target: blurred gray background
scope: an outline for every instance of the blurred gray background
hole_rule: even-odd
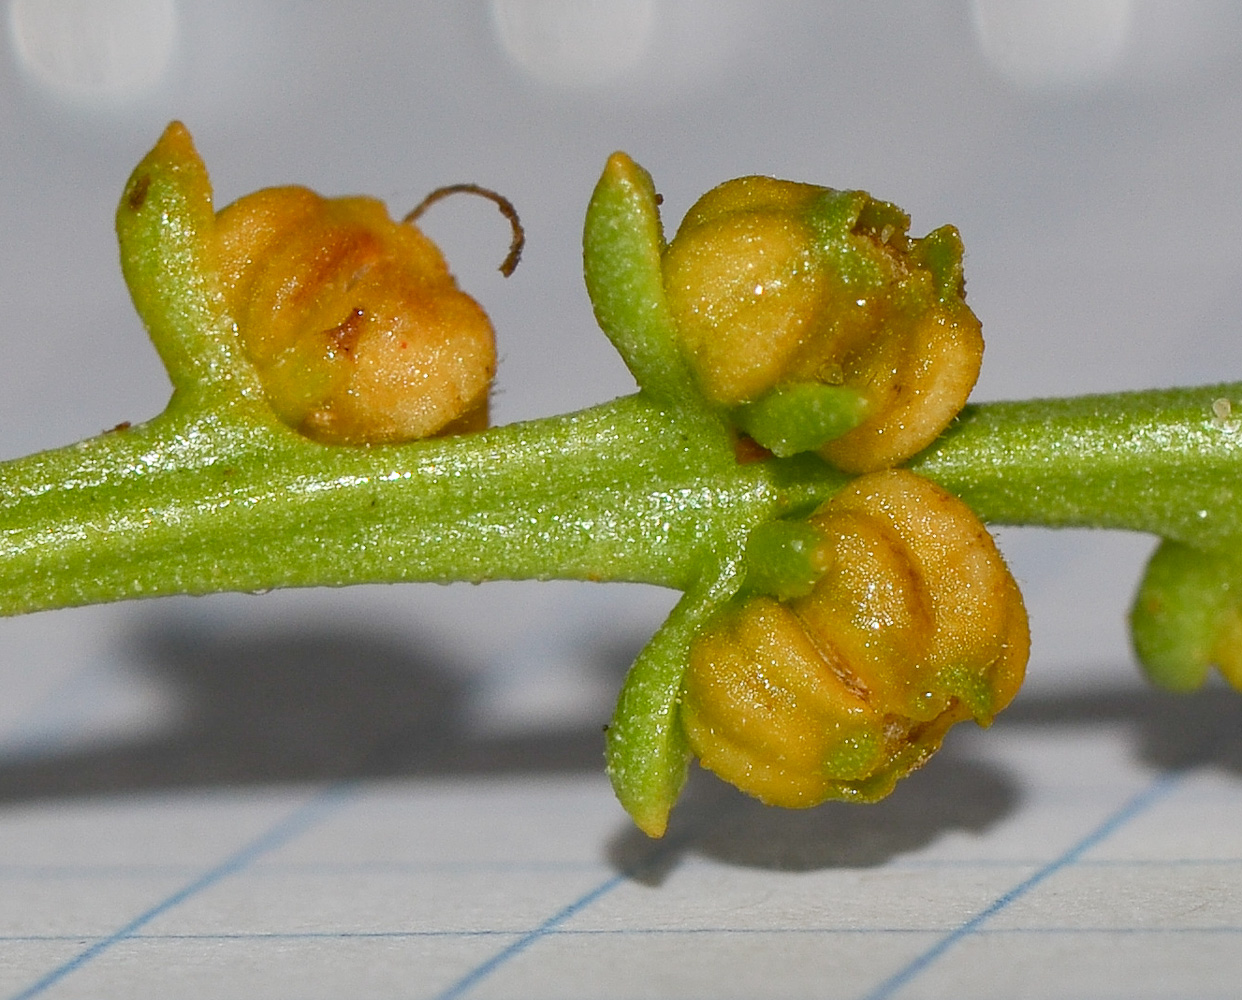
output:
[[[158,413],[169,386],[130,306],[117,266],[111,216],[125,178],[171,117],[187,123],[212,174],[219,206],[257,187],[299,182],[328,194],[373,193],[401,214],[435,186],[469,180],[503,191],[517,205],[529,235],[525,258],[509,282],[495,272],[509,235],[491,204],[462,199],[442,203],[424,219],[464,286],[490,311],[503,358],[493,416],[500,423],[578,408],[633,390],[632,380],[594,324],[580,277],[582,211],[608,152],[624,148],[655,175],[670,230],[697,195],[726,178],[753,172],[870,191],[909,210],[916,233],[953,221],[966,241],[969,301],[983,320],[988,351],[975,399],[988,400],[1242,378],[1242,201],[1238,197],[1242,132],[1242,7],[1222,0],[951,0],[868,4],[723,0],[495,0],[469,4],[134,0],[9,0],[0,28],[0,458],[58,445]],[[372,646],[427,663],[452,687],[463,731],[484,735],[599,731],[625,667],[676,596],[649,588],[496,583],[482,587],[400,587],[169,600],[0,620],[0,755],[28,760],[132,741],[175,726],[185,710],[187,663],[216,656],[223,671],[271,659],[296,671],[306,637],[324,636],[317,675],[364,676]],[[1036,641],[1030,683],[1038,689],[1129,682],[1133,675],[1122,617],[1151,541],[1118,535],[1002,529],[998,536],[1028,597]],[[180,668],[151,669],[162,656]]]

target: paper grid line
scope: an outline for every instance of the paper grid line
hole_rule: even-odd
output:
[[[138,932],[158,916],[174,908],[210,886],[242,871],[263,855],[293,840],[342,804],[346,797],[346,786],[334,786],[294,810],[220,864],[134,918],[111,935],[100,939],[11,998],[17,1000],[36,997],[66,976],[79,969],[121,941],[139,937]],[[888,1000],[902,991],[964,938],[978,933],[988,920],[1059,871],[1079,862],[1082,856],[1175,789],[1182,775],[1179,771],[1161,775],[1105,819],[1062,854],[993,900],[986,908],[938,940],[892,976],[864,995],[864,1000]],[[609,877],[476,966],[436,996],[436,1000],[461,1000],[512,959],[545,938],[554,935],[574,935],[561,927],[569,918],[582,912],[624,883],[630,875],[623,873]],[[401,934],[349,935],[328,933],[295,935],[213,935],[214,939],[267,938],[338,939],[369,937],[408,937],[421,935]],[[140,935],[144,940],[201,938],[205,935]],[[746,933],[723,928],[698,928],[686,933]],[[1241,928],[1214,928],[1213,932],[1237,933]],[[882,929],[870,929],[859,933],[882,933]],[[816,928],[804,928],[803,933],[816,933]]]
[[[438,996],[434,1000],[459,1000],[464,997],[478,984],[507,962],[555,930],[568,919],[611,891],[625,880],[624,874],[609,879],[566,906],[543,923],[470,971]]]
[[[1173,790],[1182,774],[1175,772],[1160,776],[1061,855],[997,898],[987,907],[941,939],[892,976],[864,995],[863,1000],[890,1000],[965,937],[976,933],[991,918],[1057,872],[1077,862],[1081,856]],[[473,969],[450,988],[437,996],[435,1000],[459,1000],[506,962],[556,930],[570,917],[582,911],[617,887],[625,878],[619,875],[604,882],[568,905],[544,923]]]
[[[608,878],[568,904],[541,924],[465,974],[447,989],[436,996],[433,1000],[460,1000],[506,963],[544,938],[559,932],[566,921],[583,911],[640,872],[686,846],[693,838],[693,831],[671,837],[655,846],[644,860],[632,869]]]
[[[1242,883],[1242,857],[1227,833],[1242,812],[1242,792],[1235,778],[1198,770],[1118,771],[1108,762],[1086,777],[1070,771],[1048,783],[1050,761],[1036,759],[1029,739],[989,742],[1001,760],[1026,763],[1033,800],[1007,812],[1004,823],[1014,831],[1055,818],[1062,848],[1051,859],[1036,852],[899,852],[871,873],[915,877],[932,890],[910,922],[874,919],[887,903],[883,889],[864,897],[866,926],[791,916],[772,924],[772,911],[749,913],[735,925],[718,919],[724,909],[694,916],[695,896],[685,897],[685,885],[764,886],[795,897],[815,885],[835,891],[868,871],[842,867],[769,874],[717,862],[704,853],[706,844],[732,838],[736,802],[715,803],[679,842],[633,852],[628,866],[601,855],[602,838],[620,828],[604,783],[573,779],[574,797],[557,807],[539,798],[547,786],[533,780],[429,784],[417,781],[328,787],[292,809],[218,863],[195,874],[192,865],[148,862],[136,854],[132,864],[90,863],[95,854],[82,854],[85,863],[57,863],[55,850],[28,856],[49,858],[50,864],[14,862],[0,866],[0,878],[35,901],[41,885],[82,883],[85,892],[98,892],[110,879],[177,880],[185,883],[102,936],[55,933],[0,933],[7,945],[87,942],[38,977],[34,960],[24,965],[34,981],[9,999],[59,996],[61,983],[74,982],[66,996],[90,996],[102,961],[124,943],[127,966],[107,965],[107,969],[138,968],[158,983],[181,946],[234,945],[259,966],[278,957],[281,943],[357,948],[390,942],[411,977],[403,988],[373,995],[461,1000],[497,996],[534,997],[531,976],[555,975],[565,955],[608,953],[646,954],[658,940],[686,942],[686,955],[760,947],[778,955],[798,940],[848,956],[847,938],[883,958],[920,943],[883,978],[854,979],[837,994],[875,1000],[934,995],[947,959],[969,940],[1014,941],[1015,954],[1030,954],[1034,937],[1098,935],[1168,947],[1173,938],[1188,942],[1196,955],[1236,949],[1242,918],[1235,906],[1220,906],[1198,923],[1062,922],[1045,903],[1025,909],[1018,923],[996,919],[1059,874],[1093,872],[1122,886],[1139,871],[1172,884],[1210,884],[1232,892]],[[474,925],[454,925],[452,907],[425,909],[420,916],[380,906],[378,930],[348,926],[325,909],[322,928],[281,930],[281,915],[297,915],[288,902],[248,930],[202,923],[219,909],[221,890],[229,900],[298,899],[289,886],[320,886],[325,899],[340,885],[367,903],[368,887],[394,879],[422,894],[494,885],[498,894],[511,884],[552,887],[537,897],[522,926],[480,913]],[[355,851],[357,833],[372,825],[377,798],[404,817],[395,829],[411,837],[409,853]],[[488,815],[502,815],[521,849],[488,856],[459,840]],[[1171,855],[1167,838],[1187,808],[1221,826],[1196,842],[1209,853]],[[435,986],[423,983],[446,948],[417,946],[418,942],[468,943],[470,960]],[[993,889],[977,900],[972,917],[936,927],[953,905],[952,886],[972,882]],[[530,853],[584,801],[598,833],[568,830],[562,845]],[[1139,831],[1095,858],[1085,856],[1146,818]],[[1074,746],[1071,756],[1086,764],[1101,756],[1101,746]],[[439,841],[428,840],[409,825],[425,810],[427,830],[439,829]],[[665,909],[682,899],[689,922],[664,921]],[[635,879],[646,866],[666,873],[643,889]],[[1043,838],[1011,834],[1013,846],[1049,843]],[[1176,792],[1178,809],[1161,809],[1153,826],[1152,811]],[[188,906],[213,888],[214,909]],[[454,812],[453,799],[464,797],[474,802],[469,813]],[[306,996],[296,990],[276,994],[259,989],[264,996]],[[955,957],[948,977],[958,976],[963,963]],[[553,994],[559,997],[594,995],[587,990]],[[240,979],[228,995],[247,995]],[[169,923],[175,910],[193,912]],[[782,997],[813,996],[786,989]],[[1199,990],[1198,997],[1230,995]],[[512,812],[526,801],[525,817]],[[1040,735],[1038,746],[1057,742]],[[247,809],[263,801],[249,796]],[[991,832],[977,846],[989,847]]]
[[[50,971],[40,979],[12,996],[10,1000],[28,1000],[41,994],[64,978],[93,960],[110,948],[128,938],[156,918],[213,885],[241,871],[263,855],[283,845],[326,816],[344,802],[354,783],[342,782],[325,790],[287,815],[232,855],[191,882],[135,917],[112,934],[99,940]]]
[[[1175,772],[1160,776],[1147,788],[1136,795],[1063,854],[995,900],[984,909],[944,937],[866,995],[862,1000],[890,1000],[962,940],[978,931],[987,921],[1053,875],[1073,864],[1088,850],[1101,842],[1173,790],[1181,774]]]
[[[775,932],[766,928],[714,925],[681,928],[653,927],[620,928],[604,930],[567,928],[554,925],[550,917],[548,924],[526,934],[523,939],[560,937],[569,938],[612,937],[739,937],[768,935],[797,936],[848,935],[862,937],[921,933],[925,928],[914,926],[882,926],[861,928],[817,925],[793,928],[784,927]],[[134,933],[126,936],[123,940],[138,942],[239,942],[409,940],[432,938],[514,938],[514,932],[505,930],[480,929],[476,930],[416,930],[361,932],[340,931],[203,933]],[[1233,936],[1242,935],[1242,924],[1213,926],[1178,927],[1068,925],[1024,926],[1017,928],[992,928],[977,925],[970,936],[1013,936],[1079,933],[1122,937],[1139,936],[1186,935]],[[3,943],[82,941],[83,935],[53,934],[0,935]],[[571,904],[558,916],[562,921],[582,911],[582,907]],[[484,965],[493,970],[499,966],[490,960]],[[511,957],[518,953],[507,948],[503,953]],[[472,984],[480,981],[480,977],[471,977]]]

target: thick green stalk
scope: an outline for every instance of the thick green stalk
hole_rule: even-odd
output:
[[[0,465],[0,610],[7,614],[82,603],[173,593],[386,581],[557,577],[641,581],[685,589],[706,569],[728,531],[806,507],[829,496],[842,479],[814,458],[737,465],[723,442],[693,441],[683,421],[639,395],[566,416],[498,428],[478,435],[373,449],[318,445],[285,429],[175,411],[143,425]],[[996,523],[1114,528],[1147,532],[1210,549],[1242,536],[1242,436],[1222,414],[1221,399],[1242,398],[1242,383],[1203,388],[977,406],[910,466],[965,498],[984,519]]]
[[[8,614],[84,603],[173,593],[373,582],[551,578],[639,581],[686,589],[713,566],[732,532],[811,506],[830,495],[843,479],[815,458],[736,464],[725,435],[705,441],[681,419],[640,394],[574,414],[494,429],[477,435],[373,448],[318,445],[284,428],[218,415],[171,412],[151,422],[0,466],[0,610]],[[1242,399],[1242,383],[1202,388],[976,406],[910,466],[960,495],[988,522],[1010,524],[1097,527],[1145,531],[1207,550],[1242,538],[1242,436],[1222,413],[1221,399]]]
[[[984,520],[994,523],[1107,528],[1147,532],[1202,548],[1214,548],[1242,538],[1242,432],[1231,414],[1235,405],[1242,409],[1242,382],[1188,389],[1172,389],[973,406],[931,447],[909,463],[909,467],[935,480],[966,500]]]
[[[286,430],[221,418],[190,419],[176,413],[64,449],[20,459],[0,466],[0,611],[10,614],[76,604],[173,593],[377,582],[552,578],[640,581],[685,589],[716,560],[710,555],[745,524],[779,515],[831,492],[841,478],[823,466],[793,479],[782,464],[737,465],[723,432],[715,443],[691,437],[684,424],[640,395],[567,416],[498,428],[484,433],[389,447],[325,446]]]

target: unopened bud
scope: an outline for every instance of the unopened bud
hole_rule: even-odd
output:
[[[380,201],[363,197],[326,199],[302,187],[265,189],[243,198],[217,213],[216,233],[220,279],[241,339],[261,377],[268,399],[282,420],[311,437],[330,443],[386,443],[486,427],[488,394],[495,367],[494,334],[482,307],[458,288],[438,248],[413,225],[393,221]]]
[[[1131,633],[1137,655],[1149,678],[1159,685],[1176,691],[1192,691],[1202,686],[1214,664],[1231,687],[1242,691],[1242,562],[1230,551],[1210,553],[1176,541],[1164,540],[1151,557],[1130,614]]]
[[[784,601],[761,595],[741,599],[723,611],[693,643],[683,693],[682,721],[691,745],[704,767],[769,804],[803,808],[833,798],[870,801],[887,795],[898,779],[927,761],[953,723],[972,718],[984,726],[1012,699],[1022,681],[1030,637],[1021,595],[982,523],[961,501],[929,481],[901,469],[862,476],[809,518],[822,537],[814,560],[825,569],[809,594]]]
[[[978,376],[983,346],[979,322],[963,301],[962,245],[954,227],[945,226],[919,240],[908,237],[909,217],[895,206],[858,191],[842,191],[762,177],[742,177],[711,190],[693,206],[664,254],[665,292],[684,351],[708,399],[724,407],[744,407],[788,386],[806,383],[847,387],[865,403],[860,425],[819,448],[823,456],[849,472],[870,471],[895,465],[927,446],[960,411]]]

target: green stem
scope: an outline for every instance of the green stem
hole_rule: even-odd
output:
[[[1230,414],[1235,405],[1242,411],[1242,382],[1195,388],[1147,391],[967,407],[953,427],[908,465],[964,498],[985,521],[1006,524],[1106,528],[1148,532],[1200,548],[1214,548],[1242,537],[1242,431]]]
[[[0,465],[0,611],[9,614],[77,604],[174,593],[377,582],[552,578],[639,581],[683,589],[718,573],[721,558],[751,526],[815,505],[837,489],[843,478],[810,456],[737,465],[725,430],[713,436],[639,394],[575,414],[501,427],[479,434],[385,448],[323,446],[269,423],[176,408],[149,423]],[[1242,383],[1210,387],[971,407],[954,427],[910,465],[962,496],[990,523],[1111,528],[1150,532],[1200,548],[1215,548],[1242,536],[1242,434],[1212,406],[1220,399],[1242,399]]]
[[[205,414],[191,420],[178,409],[143,425],[0,465],[0,610],[8,614],[77,604],[174,593],[379,582],[551,578],[640,581],[684,589],[717,561],[713,555],[746,525],[803,507],[830,493],[842,479],[822,465],[795,477],[781,464],[737,465],[723,428],[715,441],[692,435],[683,422],[639,394],[575,414],[499,428],[479,434],[389,447],[321,446],[285,429]]]

